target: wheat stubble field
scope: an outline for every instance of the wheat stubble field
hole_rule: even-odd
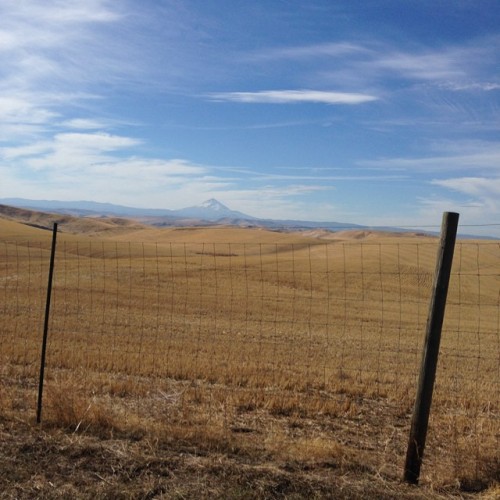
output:
[[[457,243],[425,458],[419,489],[400,484],[435,265],[437,238],[377,233],[286,233],[253,229],[219,228],[156,229],[127,221],[60,218],[47,358],[42,426],[34,424],[51,232],[21,223],[11,215],[0,220],[0,370],[1,496],[8,498],[437,498],[476,496],[495,498],[499,493],[500,430],[499,243],[492,241],[464,241]],[[28,223],[50,226],[51,217],[30,213]]]

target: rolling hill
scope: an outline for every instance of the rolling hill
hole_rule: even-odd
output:
[[[176,225],[146,223],[143,218],[131,219],[114,216],[77,216],[64,213],[54,213],[14,207],[0,204],[0,214],[1,228],[4,235],[35,235],[42,231],[52,230],[54,222],[58,224],[60,233],[89,236],[123,241],[128,240],[156,242],[165,242],[254,243],[311,243],[328,240],[344,241],[383,238],[426,237],[430,235],[414,232],[404,232],[386,231],[363,228],[343,229],[334,231],[323,228],[305,228],[291,227],[273,228],[257,225],[241,226],[237,224],[226,223],[224,218],[218,222],[194,224],[198,219],[179,219]],[[180,225],[182,221],[186,225]]]
[[[81,201],[32,200],[20,198],[0,198],[0,203],[13,207],[50,212],[79,217],[122,217],[135,220],[144,224],[162,227],[171,226],[175,227],[198,226],[207,226],[215,223],[228,226],[249,227],[258,227],[281,230],[297,230],[319,228],[330,230],[347,229],[359,229],[367,227],[349,223],[290,220],[260,219],[229,208],[217,200],[211,198],[198,206],[192,206],[177,210],[159,209],[144,209],[104,203]]]

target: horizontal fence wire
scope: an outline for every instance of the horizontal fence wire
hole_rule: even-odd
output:
[[[395,238],[385,242],[358,241],[281,244],[255,243],[131,243],[64,236],[57,246],[46,371],[49,413],[57,415],[63,400],[84,401],[76,420],[79,426],[91,404],[110,407],[118,421],[147,423],[162,420],[181,433],[181,427],[212,429],[214,435],[228,439],[247,435],[298,454],[328,455],[333,445],[383,474],[401,476],[417,381],[438,241],[398,242]],[[457,244],[444,326],[436,387],[422,475],[422,481],[476,480],[498,474],[500,441],[500,282],[499,269],[500,245],[496,242],[463,242]],[[0,248],[1,340],[2,384],[20,381],[29,389],[36,385],[50,245],[50,237],[36,242],[2,242]],[[25,409],[33,406],[34,392],[23,397]]]

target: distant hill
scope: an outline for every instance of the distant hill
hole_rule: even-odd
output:
[[[215,199],[208,200],[198,206],[192,206],[177,210],[159,209],[144,209],[104,203],[85,201],[32,200],[19,198],[5,198],[0,200],[1,204],[27,209],[39,210],[81,217],[97,217],[104,216],[132,218],[142,223],[155,226],[201,226],[217,224],[244,227],[260,227],[278,230],[295,230],[320,228],[329,230],[350,229],[361,229],[367,226],[338,222],[327,222],[288,220],[262,219],[231,209]]]
[[[138,218],[132,219],[113,216],[78,216],[60,213],[39,211],[0,204],[0,235],[5,238],[22,236],[28,239],[47,238],[41,233],[51,231],[55,222],[59,225],[59,232],[67,235],[82,235],[120,241],[153,241],[157,243],[168,242],[197,243],[209,241],[215,243],[273,243],[312,244],[327,240],[338,241],[384,238],[398,238],[422,236],[416,233],[400,232],[384,232],[379,230],[359,229],[350,229],[335,231],[324,229],[276,229],[259,226],[239,226],[234,224],[212,223],[199,224],[190,226],[181,224],[187,221],[195,222],[195,219],[178,219],[177,225],[161,226],[150,224],[146,225],[139,223]]]
[[[8,205],[20,208],[32,209],[81,216],[97,216],[101,215],[112,216],[135,217],[148,216],[175,216],[175,211],[164,209],[145,209],[135,208],[107,203],[103,203],[88,201],[69,201],[47,200],[34,200],[19,198],[5,198],[0,200],[0,204]]]
[[[370,226],[334,221],[327,222],[294,220],[262,219],[231,209],[217,200],[212,198],[197,206],[191,206],[177,210],[138,208],[99,202],[83,201],[36,200],[18,198],[2,198],[0,204],[6,206],[65,215],[86,219],[102,219],[102,223],[123,226],[124,222],[116,223],[120,219],[127,219],[126,225],[144,225],[160,227],[206,227],[216,225],[222,226],[263,228],[278,231],[302,231],[323,230],[336,232],[349,230],[358,231],[383,231],[393,233],[403,233],[427,236],[436,236],[439,231],[417,231],[413,229],[382,226]],[[460,238],[485,239],[497,239],[489,236],[475,236],[460,234]]]
[[[78,234],[94,234],[106,232],[110,234],[123,233],[128,233],[142,229],[145,227],[134,220],[115,217],[94,217],[90,218],[73,216],[68,214],[53,213],[29,209],[21,208],[0,204],[0,219],[17,222],[37,229],[52,230],[54,222],[60,225],[59,231]]]

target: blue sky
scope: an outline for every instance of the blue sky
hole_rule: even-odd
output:
[[[214,197],[231,208],[259,217],[336,221],[378,225],[440,225],[442,211],[459,211],[464,233],[500,235],[500,212],[500,3],[496,0],[250,0],[45,0],[0,0],[0,196],[38,199],[89,200],[153,208],[182,208]]]

